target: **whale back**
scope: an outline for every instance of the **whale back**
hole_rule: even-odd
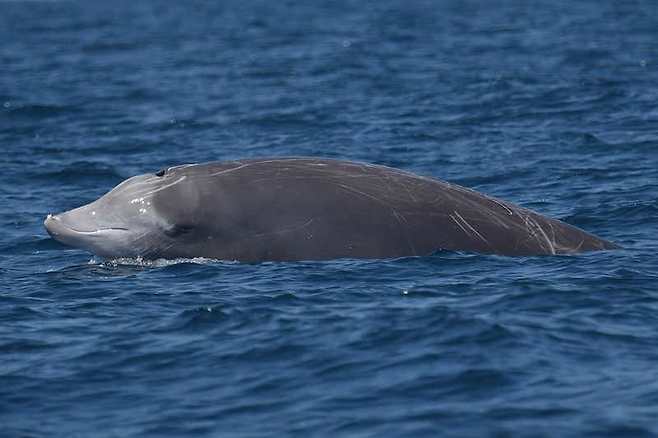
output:
[[[171,178],[177,181],[185,177],[185,184],[179,185],[187,196],[194,196],[194,210],[181,215],[194,218],[194,223],[180,226],[194,228],[195,232],[181,236],[180,242],[155,255],[163,257],[203,257],[248,261],[275,260],[315,260],[345,257],[378,258],[425,255],[442,250],[464,251],[505,255],[537,255],[564,254],[616,248],[614,244],[558,220],[549,218],[532,211],[451,183],[383,166],[326,159],[292,158],[207,163],[170,168]],[[161,191],[155,205],[162,210],[183,209],[181,200],[171,201],[171,191]],[[181,216],[179,211],[162,211],[168,217]]]

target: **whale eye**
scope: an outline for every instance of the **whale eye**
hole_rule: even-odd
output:
[[[166,172],[166,170],[164,169],[163,169],[159,170],[159,171],[155,173],[155,176],[160,177],[164,176]]]

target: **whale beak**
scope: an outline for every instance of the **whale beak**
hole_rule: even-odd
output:
[[[89,230],[80,230],[68,224],[63,216],[71,215],[71,211],[60,215],[49,214],[44,221],[44,226],[51,237],[61,243],[72,246],[86,248],[92,242],[97,239],[124,233],[128,231],[126,228],[112,227],[101,228]]]
[[[44,226],[51,237],[61,243],[74,246],[81,237],[81,233],[70,226],[67,226],[60,215],[49,214],[44,221]]]
[[[60,235],[63,229],[63,225],[62,225],[59,217],[55,215],[48,214],[44,222],[44,226],[51,237],[56,238],[56,236]]]

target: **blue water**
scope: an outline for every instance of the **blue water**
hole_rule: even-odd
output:
[[[360,436],[658,436],[658,77],[658,4],[654,1],[353,1],[334,2],[250,1],[204,2],[1,2],[0,10],[0,437]],[[44,216],[92,201],[127,177],[180,163],[280,155],[326,156],[388,165],[452,181],[559,218],[624,246],[623,250],[570,256],[515,258],[444,252],[428,257],[383,260],[245,264],[204,260],[155,261],[103,260],[52,241],[41,226]]]

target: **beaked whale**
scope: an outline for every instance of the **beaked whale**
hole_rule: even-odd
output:
[[[323,260],[339,258],[386,258],[427,255],[440,250],[447,250],[518,256],[566,254],[618,248],[618,246],[575,227],[532,211],[451,183],[383,166],[320,158],[272,158],[182,165],[127,179],[96,201],[64,213],[48,216],[44,224],[49,234],[59,242],[89,251],[102,257],[183,258],[201,257],[251,262],[264,261]]]

